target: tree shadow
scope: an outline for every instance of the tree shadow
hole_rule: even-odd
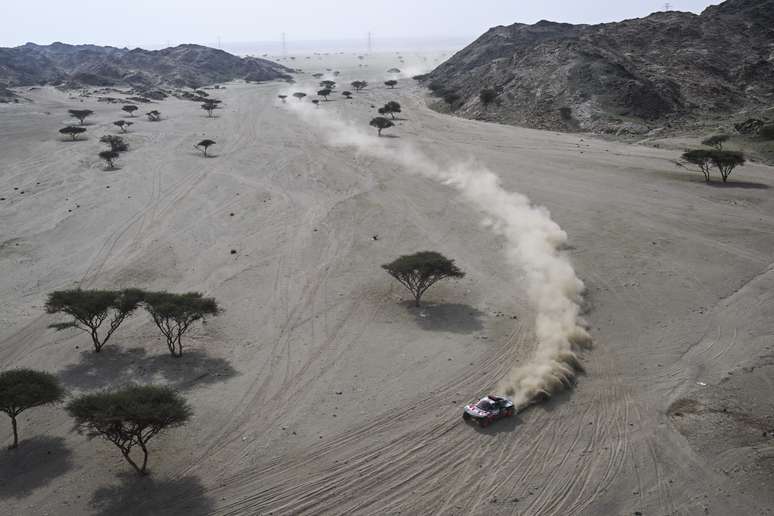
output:
[[[772,188],[768,185],[763,183],[742,181],[738,181],[731,179],[724,184],[717,175],[712,176],[713,181],[707,182],[701,175],[701,173],[686,166],[678,162],[673,162],[676,166],[681,168],[690,174],[690,176],[680,172],[662,171],[654,171],[658,176],[665,177],[678,181],[704,185],[720,189],[724,188],[755,189],[766,190]]]
[[[770,186],[766,184],[754,182],[738,181],[730,180],[727,182],[714,182],[704,183],[709,186],[722,189],[725,188],[734,189],[732,188],[749,189],[758,189],[763,190],[770,189]]]
[[[65,386],[86,390],[101,389],[134,383],[142,383],[163,382],[183,390],[225,381],[239,374],[226,359],[212,357],[200,350],[184,350],[183,357],[177,358],[165,353],[148,355],[144,348],[123,349],[115,347],[106,347],[100,352],[82,351],[80,363],[69,365],[57,374]]]
[[[466,334],[474,333],[485,329],[480,319],[484,314],[480,311],[468,305],[462,304],[439,303],[435,304],[424,304],[420,307],[416,307],[413,301],[406,301],[402,303],[408,312],[414,316],[417,323],[422,329],[429,331],[439,331]]]
[[[3,449],[0,453],[0,499],[9,498],[21,499],[29,495],[34,490],[46,485],[72,468],[71,451],[65,447],[65,441],[62,437],[38,436],[28,439],[22,439],[17,449]],[[29,431],[29,429],[22,427],[21,432]]]
[[[184,514],[188,516],[194,516],[212,514],[215,508],[214,500],[205,494],[205,489],[198,478],[190,476],[178,479],[157,480],[150,476],[141,476],[128,472],[119,474],[120,484],[99,488],[94,494],[91,500],[91,505],[99,516],[140,515],[159,515]]]

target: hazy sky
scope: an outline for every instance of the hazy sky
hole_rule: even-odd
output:
[[[15,46],[30,41],[43,44],[54,42],[108,44],[118,46],[136,46],[191,42],[212,45],[221,37],[225,48],[229,42],[264,41],[279,40],[281,32],[286,32],[288,40],[334,40],[362,38],[371,30],[377,42],[381,38],[418,38],[459,37],[472,39],[490,27],[518,22],[531,23],[544,19],[577,23],[596,23],[642,16],[664,8],[664,2],[641,0],[438,0],[283,0],[134,0],[123,2],[100,0],[78,0],[74,2],[59,0],[0,0],[0,46]],[[674,10],[699,12],[714,2],[699,0],[674,0],[671,4]]]

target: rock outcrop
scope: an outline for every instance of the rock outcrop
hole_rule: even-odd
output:
[[[683,12],[659,12],[644,18],[597,25],[574,25],[542,21],[533,25],[517,24],[493,28],[425,77],[424,81],[438,93],[450,92],[461,95],[455,110],[462,115],[539,128],[604,132],[646,132],[655,126],[676,125],[752,112],[774,106],[774,0],[729,0],[719,5],[709,7],[700,15]],[[499,96],[488,108],[482,105],[478,95],[483,88],[494,88]]]

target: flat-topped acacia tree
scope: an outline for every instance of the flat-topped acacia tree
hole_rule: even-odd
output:
[[[717,134],[704,139],[701,143],[706,146],[712,147],[719,151],[723,151],[723,145],[732,137],[727,134]]]
[[[18,432],[17,417],[27,409],[59,402],[63,399],[65,394],[56,377],[52,374],[26,369],[17,369],[0,372],[0,411],[4,412],[11,418],[13,433],[13,443],[9,448],[16,448],[18,444]]]
[[[356,80],[358,81],[352,81],[351,86],[358,92],[366,87],[367,87],[368,83],[365,81]]]
[[[72,290],[56,291],[49,294],[45,307],[48,313],[64,313],[72,317],[71,321],[64,323],[52,324],[51,327],[58,330],[69,328],[75,328],[90,334],[94,347],[95,352],[100,352],[102,348],[127,317],[131,315],[138,307],[143,297],[143,291],[136,289],[127,289],[119,291],[107,290],[88,290],[74,289]],[[106,320],[108,325],[103,336],[99,335],[101,326]]]
[[[690,163],[697,165],[703,174],[706,182],[710,182],[710,172],[712,165],[719,169],[723,183],[725,183],[732,172],[737,166],[741,166],[745,164],[746,160],[742,152],[734,151],[729,151],[701,149],[696,149],[685,152],[681,158]]]
[[[722,181],[725,183],[732,172],[737,166],[741,166],[745,164],[746,160],[742,152],[734,151],[728,151],[714,150],[712,153],[711,159],[713,163],[718,169],[721,175]]]
[[[394,88],[398,83],[398,81],[396,80],[388,80],[383,83],[391,89],[395,89]]]
[[[449,259],[437,252],[425,251],[409,255],[401,256],[392,262],[381,266],[386,271],[409,290],[414,295],[416,307],[420,307],[421,296],[435,283],[446,278],[463,278],[466,274],[454,264],[454,260]]]
[[[195,292],[179,294],[164,292],[149,292],[144,295],[144,306],[166,339],[169,351],[173,357],[182,357],[183,350],[182,345],[182,338],[193,323],[200,320],[204,321],[208,316],[217,316],[222,311],[214,298],[205,298],[201,293]]]
[[[119,120],[112,123],[116,126],[124,133],[128,132],[128,128],[134,123],[127,121],[123,120]]]
[[[78,119],[81,125],[84,125],[86,118],[94,114],[93,110],[83,109],[71,109],[67,111],[72,117]]]
[[[287,95],[282,94],[277,96],[283,103],[286,103]]]
[[[111,151],[119,152],[123,152],[127,151],[129,147],[128,143],[125,142],[121,136],[111,135],[105,135],[100,138],[100,142],[105,144],[109,146]]]
[[[401,113],[401,106],[398,102],[394,101],[388,101],[383,107],[378,110],[379,113],[383,115],[387,114],[391,115],[391,116],[394,121],[396,113]]]
[[[331,89],[325,88],[326,89],[319,90],[317,93],[318,96],[323,97],[323,98],[327,103],[328,99],[328,96],[332,93]]]
[[[203,157],[208,157],[207,152],[209,147],[216,144],[216,142],[210,139],[203,139],[194,146],[194,147],[203,152]]]
[[[98,156],[104,161],[105,161],[105,165],[107,170],[111,170],[115,169],[115,160],[119,159],[119,154],[117,151],[109,150],[98,152]]]
[[[134,117],[134,112],[138,110],[138,106],[134,105],[124,105],[121,109],[132,117]]]
[[[117,446],[128,463],[141,475],[147,474],[148,449],[147,445],[150,440],[164,430],[182,425],[190,419],[192,411],[185,399],[169,387],[149,386],[132,386],[117,390],[82,395],[69,402],[66,407],[67,412],[74,418],[79,431],[90,437],[102,437]],[[131,453],[134,447],[139,447],[143,453],[142,461],[140,465],[131,458]]]
[[[349,100],[352,98],[352,93],[349,91],[343,91],[342,94],[344,96]]]
[[[336,88],[336,82],[332,80],[324,80],[319,83],[320,87],[325,89],[332,90]]]
[[[300,101],[307,96],[307,94],[303,92],[295,92],[294,94],[293,92],[293,97],[297,98]]]
[[[382,130],[389,128],[394,126],[393,122],[386,118],[379,116],[381,117],[376,117],[371,120],[370,125],[376,128],[378,132],[378,136],[381,137]]]
[[[148,112],[147,111],[146,115],[149,121],[157,122],[161,120],[161,113],[157,110],[152,110]]]
[[[83,133],[86,132],[86,128],[77,126],[68,126],[58,130],[61,134],[70,136],[73,141],[76,141],[78,136]]]
[[[204,102],[200,107],[206,111],[207,111],[208,117],[212,117],[214,111],[220,108],[219,104],[223,101],[216,99],[209,98],[204,100]]]
[[[682,155],[682,159],[692,164],[696,165],[703,174],[706,182],[710,183],[711,177],[710,179],[711,159],[712,151],[705,149],[694,149],[686,152]]]

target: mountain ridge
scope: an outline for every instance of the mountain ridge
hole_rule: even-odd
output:
[[[239,57],[221,50],[193,44],[186,44],[154,51],[138,48],[132,49],[92,45],[74,45],[57,42],[48,45],[39,45],[32,43],[10,48],[0,48],[0,83],[10,87],[50,84],[72,86],[114,86],[123,84],[140,88],[148,88],[164,86],[187,87],[198,87],[235,79],[262,81],[290,78],[291,70],[279,64],[267,60],[250,57]]]
[[[646,17],[594,25],[575,25],[544,20],[532,25],[520,24],[494,27],[426,76],[425,80],[437,93],[451,92],[461,96],[456,110],[461,115],[544,129],[604,132],[647,132],[651,126],[682,124],[701,118],[721,116],[770,108],[774,101],[774,0],[729,0],[721,4],[709,7],[699,14],[674,11],[654,13]],[[493,106],[485,109],[478,96],[482,88],[494,88],[499,95]]]

